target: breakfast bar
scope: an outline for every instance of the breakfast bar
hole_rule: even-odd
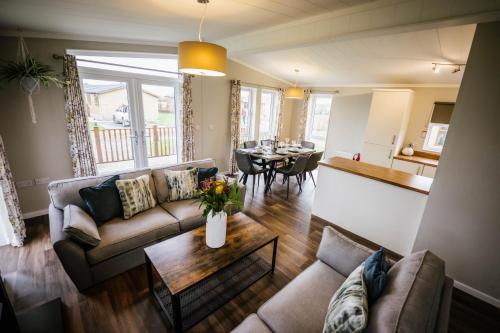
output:
[[[417,233],[432,183],[432,178],[412,174],[392,169],[338,157],[333,157],[319,162],[318,185],[316,189],[312,212],[314,216],[338,226],[346,230],[383,246],[390,250],[403,255],[410,254]]]

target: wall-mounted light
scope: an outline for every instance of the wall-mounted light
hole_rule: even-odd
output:
[[[437,74],[438,72],[439,74],[440,68],[438,67],[446,66],[450,66],[454,67],[451,73],[454,74],[461,71],[461,68],[467,64],[462,64],[444,63],[432,63],[432,71]]]

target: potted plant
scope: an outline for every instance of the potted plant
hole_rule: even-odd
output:
[[[201,183],[201,191],[198,200],[200,203],[200,207],[204,207],[203,216],[207,219],[206,228],[206,243],[209,248],[217,248],[222,247],[225,243],[227,216],[226,210],[235,207],[241,210],[243,207],[241,200],[239,187],[236,180],[230,184],[226,178],[223,180],[206,180]]]

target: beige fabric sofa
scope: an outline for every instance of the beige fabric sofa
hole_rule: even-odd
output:
[[[199,226],[206,222],[202,216],[202,211],[194,200],[184,200],[167,203],[168,189],[164,173],[164,169],[175,170],[182,170],[191,167],[205,168],[210,167],[215,167],[215,159],[205,159],[157,169],[143,169],[119,174],[121,179],[128,179],[137,177],[144,174],[150,174],[150,187],[157,201],[156,207],[134,216],[130,219],[115,218],[99,227],[98,231],[102,241],[93,248],[83,246],[69,238],[63,231],[63,210],[67,205],[72,204],[84,208],[84,203],[78,193],[80,188],[97,185],[113,175],[76,178],[52,182],[48,186],[51,202],[49,209],[50,235],[53,247],[65,270],[79,290],[84,290],[104,280],[144,263],[144,257],[143,248],[160,241]],[[241,186],[241,195],[244,203],[245,188]]]
[[[317,256],[318,260],[299,275],[258,309],[257,314],[252,314],[233,330],[234,333],[267,333],[271,332],[282,333],[309,333],[322,332],[329,303],[333,295],[349,274],[369,256],[373,251],[347,238],[330,227],[325,227]],[[453,281],[445,275],[444,262],[429,251],[420,251],[393,263],[388,273],[386,286],[383,293],[369,309],[369,323],[364,332],[376,333],[413,332],[441,333],[447,332],[452,291]]]

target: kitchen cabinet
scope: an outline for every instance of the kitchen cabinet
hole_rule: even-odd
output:
[[[424,164],[423,170],[421,175],[426,177],[433,178],[434,178],[437,168],[433,166],[425,165]]]
[[[392,157],[399,152],[402,147],[411,108],[413,101],[413,91],[406,89],[374,89],[365,134],[363,149],[361,156],[363,161],[369,163],[387,167],[391,167]]]
[[[398,170],[409,173],[417,175],[420,175],[423,169],[424,169],[424,165],[423,164],[406,161],[395,159],[394,159],[392,163],[392,168]]]
[[[361,156],[361,161],[364,162],[390,168],[393,155],[393,150],[391,147],[369,143],[364,142],[363,146],[363,150]]]

